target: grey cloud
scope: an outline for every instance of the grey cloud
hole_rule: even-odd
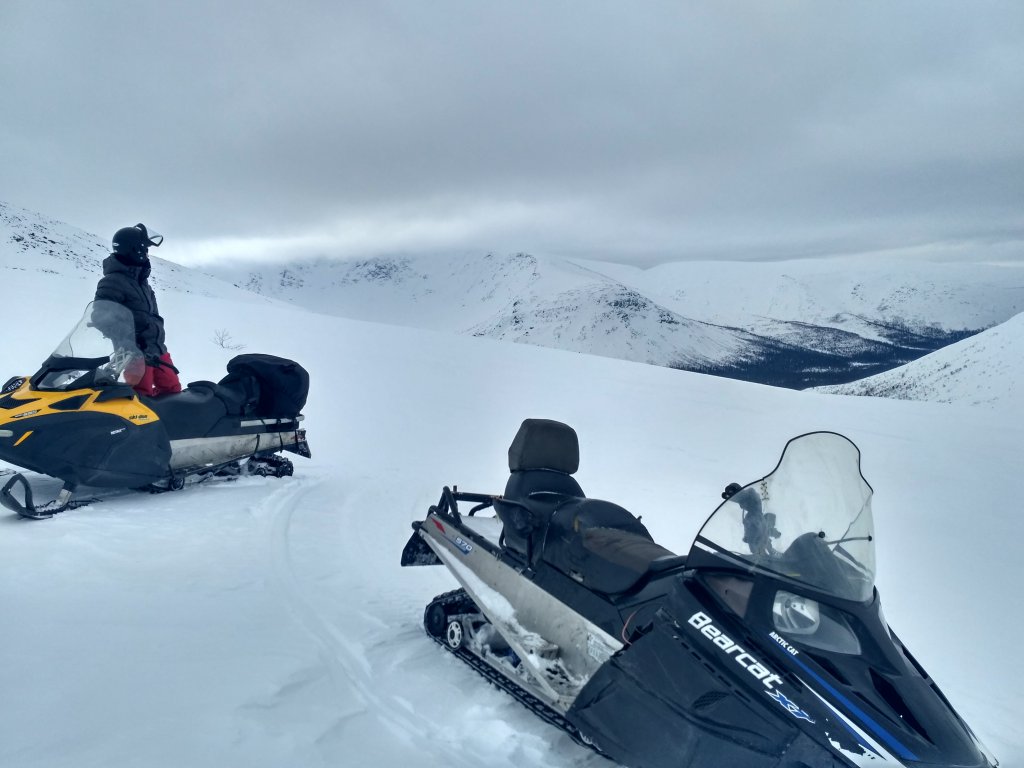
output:
[[[538,250],[625,260],[700,257],[774,257],[815,251],[891,248],[934,241],[1024,238],[1024,151],[1018,136],[1024,113],[1024,6],[991,2],[839,3],[390,2],[98,2],[9,0],[0,11],[0,88],[6,108],[0,126],[4,198],[104,235],[129,220],[151,220],[174,241],[209,256],[227,243],[294,255],[305,247],[352,256],[391,250],[497,249]]]

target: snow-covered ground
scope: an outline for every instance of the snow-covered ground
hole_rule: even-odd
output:
[[[549,727],[427,639],[419,624],[426,601],[455,584],[442,568],[399,568],[398,561],[411,527],[447,484],[482,492],[500,492],[507,477],[506,449],[524,417],[554,418],[575,426],[581,439],[580,483],[589,496],[614,500],[639,514],[662,545],[683,553],[727,482],[752,480],[773,469],[787,438],[814,429],[838,430],[857,442],[875,499],[880,588],[888,620],[980,736],[1008,768],[1024,767],[1024,673],[1016,658],[1024,623],[1013,596],[1024,580],[1024,519],[1017,503],[1024,427],[1019,399],[1001,400],[986,408],[793,392],[598,357],[313,314],[206,281],[201,292],[165,280],[158,290],[172,352],[185,380],[218,378],[232,352],[213,343],[216,330],[227,330],[244,349],[293,357],[309,369],[313,381],[305,421],[314,459],[297,459],[293,479],[248,478],[154,496],[128,492],[41,523],[0,515],[0,688],[5,706],[0,723],[0,766],[16,768],[353,766],[601,766],[607,763]],[[4,376],[32,372],[91,300],[94,275],[14,268],[21,255],[2,243]],[[978,389],[990,372],[976,371]]]

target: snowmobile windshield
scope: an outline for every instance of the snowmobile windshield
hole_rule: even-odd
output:
[[[782,577],[843,599],[863,601],[872,597],[875,574],[874,536],[871,503],[872,490],[860,472],[860,451],[849,439],[832,432],[817,432],[794,438],[787,445],[775,470],[765,477],[742,488],[720,505],[701,529],[690,552],[694,562],[702,562],[701,554],[711,552],[734,562],[738,557],[744,567]]]
[[[132,385],[139,381],[144,365],[143,357],[136,344],[134,321],[131,311],[117,302],[98,300],[88,304],[82,318],[57,347],[46,362],[35,385],[37,389],[66,390],[91,386],[100,386],[120,383]]]

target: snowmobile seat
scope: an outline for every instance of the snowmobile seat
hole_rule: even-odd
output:
[[[506,485],[504,497],[521,500],[526,500],[533,496],[558,495],[572,497],[583,497],[584,493],[576,480],[567,474],[543,469],[534,469],[513,472]]]
[[[220,384],[205,380],[188,383],[188,390],[197,390],[204,389],[210,391],[224,403],[228,415],[235,416],[243,416],[251,412],[251,404],[253,400],[253,392],[250,386],[233,386],[230,382],[226,384]]]
[[[607,501],[581,498],[564,500],[555,510],[548,525],[540,558],[590,589],[607,594],[617,594],[628,591],[646,576],[681,564],[684,560],[653,541],[645,526],[624,508]]]
[[[185,391],[206,389],[210,391],[223,402],[228,416],[245,416],[248,392],[237,388],[204,380],[202,381],[189,381]]]
[[[191,386],[181,392],[147,400],[147,405],[158,415],[170,440],[203,437],[208,435],[218,422],[228,415],[226,404],[217,394],[216,390],[201,386],[196,388]]]
[[[526,419],[522,423],[508,451],[510,475],[503,497],[513,503],[495,505],[495,509],[505,526],[504,539],[506,546],[525,554],[534,549],[532,539],[537,539],[545,528],[557,503],[566,498],[584,498],[584,492],[572,475],[579,467],[578,437],[572,428],[560,422],[542,419]]]

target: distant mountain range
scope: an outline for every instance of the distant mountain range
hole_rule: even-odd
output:
[[[678,262],[647,269],[590,261],[517,254],[503,255],[379,258],[355,261],[318,260],[282,265],[229,265],[214,274],[254,292],[333,315],[545,346],[801,389],[849,382],[895,368],[1001,322],[1024,310],[1024,266],[837,259],[758,263],[720,262]]]
[[[362,320],[538,345],[797,388],[818,387],[823,392],[984,404],[1018,396],[1017,384],[1024,374],[1024,263],[990,264],[903,262],[839,259],[763,263],[679,262],[644,270],[624,265],[531,256],[488,254],[442,258],[380,258],[356,261],[321,260],[282,265],[233,265],[207,273],[154,257],[153,283],[158,290],[261,303],[282,300],[308,310]],[[4,299],[12,317],[24,315],[62,329],[71,320],[48,317],[72,305],[75,313],[90,298],[109,248],[105,240],[36,213],[0,202],[0,276],[38,272],[49,287],[47,297],[10,294]],[[215,318],[213,328],[230,326],[230,318]],[[173,238],[164,249],[173,257]]]

